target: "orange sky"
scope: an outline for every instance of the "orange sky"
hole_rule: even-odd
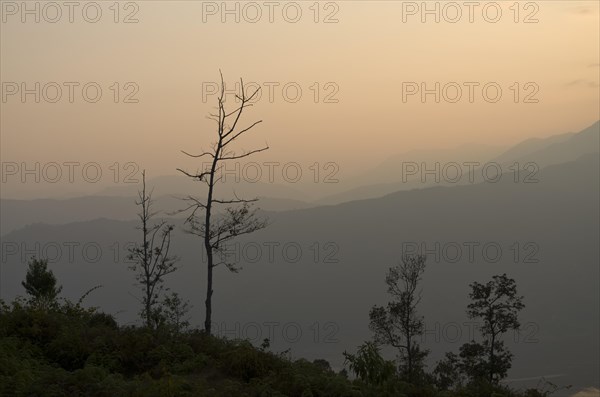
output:
[[[1,79],[3,83],[1,161],[66,161],[137,162],[154,174],[175,174],[175,168],[191,164],[179,151],[209,146],[214,128],[205,117],[215,104],[214,94],[203,102],[203,84],[216,82],[220,67],[230,88],[239,77],[263,85],[263,97],[247,114],[244,121],[265,120],[240,147],[249,148],[268,142],[272,150],[260,156],[260,161],[291,159],[305,163],[335,161],[349,174],[396,153],[419,148],[442,148],[468,143],[509,145],[531,136],[541,136],[582,129],[599,118],[599,10],[597,1],[537,1],[525,8],[525,3],[502,2],[502,16],[496,24],[485,20],[482,9],[486,6],[488,19],[494,19],[495,8],[482,1],[469,22],[468,8],[457,2],[463,15],[457,23],[449,22],[457,10],[441,7],[439,24],[431,14],[423,24],[420,11],[409,15],[421,2],[380,1],[332,2],[298,2],[283,15],[284,3],[277,3],[270,23],[267,5],[256,1],[263,16],[255,24],[256,9],[239,3],[239,24],[234,13],[222,15],[221,2],[179,1],[140,1],[121,7],[116,24],[112,2],[101,2],[102,16],[97,24],[84,21],[81,9],[74,10],[72,24],[65,7],[61,19],[54,24],[55,10],[40,10],[39,24],[28,14],[23,24],[20,2],[3,2],[1,33]],[[57,103],[35,103],[31,93],[22,104],[19,91],[14,96],[7,93],[23,82],[30,88],[52,82],[62,85],[62,95]],[[464,89],[462,98],[454,104],[442,99],[436,104],[432,93],[423,104],[419,94],[402,98],[407,81],[433,88],[436,82],[447,86],[447,97],[454,97],[456,84]],[[101,87],[103,96],[97,103],[86,103],[80,87],[94,81]],[[489,104],[478,89],[489,82],[502,88],[502,98]],[[138,103],[123,103],[123,97],[137,88]],[[66,82],[76,82],[73,104],[69,102]],[[465,82],[477,83],[471,104]],[[289,100],[299,86],[303,95],[296,103]],[[139,22],[126,24],[121,21],[132,12]],[[524,103],[524,97],[532,92],[539,103]],[[298,7],[303,12],[297,23],[291,23],[295,12]],[[119,82],[119,103],[114,103],[115,82]],[[519,100],[515,103],[515,82],[519,82]],[[269,84],[273,87],[273,103],[269,103]],[[328,94],[338,103],[323,103]],[[288,83],[288,101],[281,88]],[[55,95],[51,85],[44,94]],[[527,16],[538,23],[523,23]],[[338,21],[323,24],[325,18]]]

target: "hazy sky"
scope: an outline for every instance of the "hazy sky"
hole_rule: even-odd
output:
[[[40,4],[40,23],[34,21],[35,15],[22,15],[21,3],[2,1],[1,49],[2,111],[2,161],[96,161],[106,163],[135,161],[155,174],[172,174],[178,166],[192,165],[179,151],[207,148],[214,132],[213,123],[205,118],[216,102],[216,95],[205,95],[222,70],[230,89],[239,77],[262,85],[263,95],[242,121],[265,120],[239,147],[249,149],[267,142],[272,148],[256,160],[336,161],[349,174],[393,154],[420,148],[442,148],[468,143],[510,145],[528,137],[580,130],[599,119],[599,9],[597,1],[569,1],[507,2],[481,2],[472,11],[473,23],[469,22],[470,8],[458,1],[461,18],[455,23],[457,8],[439,2],[440,20],[421,12],[421,2],[379,1],[272,3],[225,3],[233,13],[223,13],[221,2],[179,1],[141,1],[121,4],[118,17],[112,2],[99,2],[102,15],[98,23],[86,22],[81,5],[73,10],[73,23],[69,23],[69,9],[60,1],[62,16]],[[102,98],[94,104],[83,99],[82,86],[93,81],[102,89]],[[402,96],[415,87],[432,89],[440,82],[440,104],[430,93],[423,104],[419,93]],[[20,92],[10,93],[24,81],[31,90],[40,81],[40,103],[29,93],[22,104]],[[56,97],[55,85],[42,86],[53,81],[62,87],[62,96],[55,104],[44,100]],[[124,103],[124,97],[139,88],[133,96],[139,103]],[[73,82],[74,103],[70,103],[67,82]],[[96,9],[88,6],[85,17],[93,21]],[[496,4],[501,4],[502,16],[495,24]],[[498,86],[502,91],[501,99],[491,104]],[[122,23],[131,12],[138,23]],[[463,96],[454,104],[457,85]],[[88,100],[94,97],[95,87],[90,85]],[[303,96],[293,103],[298,86]],[[473,90],[473,103],[469,102],[469,82]],[[227,96],[230,107],[235,105],[233,95]],[[299,8],[303,14],[292,24]],[[488,83],[486,99],[481,88]],[[281,88],[287,84],[287,98]],[[115,104],[114,92],[121,94]],[[523,103],[534,98],[539,103]],[[437,3],[427,2],[431,10]],[[324,103],[326,98],[338,103]]]

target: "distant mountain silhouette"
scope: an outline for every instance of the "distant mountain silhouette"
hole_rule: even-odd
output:
[[[446,155],[426,161],[428,157],[423,157],[423,160],[414,160],[411,156],[407,156],[404,160],[400,157],[385,163],[378,168],[384,169],[388,167],[395,172],[395,178],[391,177],[384,183],[371,183],[328,196],[316,201],[316,204],[322,205],[335,204],[349,201],[379,197],[396,191],[422,188],[437,184],[431,182],[431,175],[424,183],[421,179],[421,173],[403,182],[401,172],[402,162],[425,162],[429,169],[433,169],[435,163],[455,162],[460,163],[464,161],[478,162],[483,164],[495,162],[501,166],[503,172],[507,172],[517,161],[521,169],[528,163],[534,163],[541,168],[549,165],[562,163],[575,160],[581,156],[590,153],[598,153],[600,149],[600,121],[577,133],[569,133],[552,136],[548,138],[534,138],[523,141],[496,157],[479,155],[474,150],[472,156],[450,156]],[[450,186],[454,184],[469,183],[467,171],[465,167],[462,181],[455,183],[446,183],[442,180],[440,184]],[[474,173],[475,182],[482,182],[481,168],[477,169]],[[493,154],[493,148],[482,153]],[[378,174],[374,173],[374,181]]]
[[[388,158],[366,175],[328,186],[329,191],[342,191],[314,201],[314,190],[319,186],[310,186],[311,190],[306,185],[257,182],[230,182],[218,185],[218,192],[221,197],[232,197],[234,193],[247,198],[259,197],[258,207],[268,211],[283,211],[381,197],[394,192],[428,187],[435,184],[429,182],[423,183],[417,175],[402,183],[401,169],[403,162],[426,162],[430,168],[435,163],[470,161],[485,162],[493,161],[501,164],[505,172],[517,161],[521,167],[530,162],[534,162],[540,167],[572,161],[587,153],[599,153],[600,121],[578,133],[569,133],[543,138],[528,139],[498,155],[500,148],[481,145],[465,145],[449,150],[427,150],[413,151]],[[124,184],[103,189],[96,195],[62,199],[47,199],[25,200],[0,199],[0,208],[2,215],[0,222],[0,236],[24,226],[36,222],[58,224],[90,220],[100,217],[122,220],[135,220],[137,209],[134,204],[139,186],[135,184]],[[181,175],[169,175],[150,178],[147,185],[154,188],[155,209],[168,213],[184,207],[179,198],[190,194],[201,196],[205,191],[205,186]],[[476,182],[481,182],[481,171],[476,170]],[[438,185],[455,185],[442,182]],[[359,186],[342,190],[352,186]]]
[[[493,160],[499,163],[506,163],[517,162],[524,163],[533,161],[537,163],[540,167],[572,161],[585,154],[592,153],[598,153],[600,149],[600,121],[577,133],[570,133],[558,135],[543,139],[536,138],[527,140],[517,145]]]
[[[306,201],[311,198],[298,189],[292,184],[268,183],[268,175],[253,183],[254,175],[245,177],[241,171],[235,175],[233,174],[226,175],[226,182],[217,184],[218,193],[225,197],[234,193],[242,194],[246,197],[251,198],[258,196],[279,199],[290,199]],[[158,177],[149,178],[147,183],[149,187],[153,187],[155,196],[170,195],[170,196],[195,195],[200,195],[206,192],[206,185],[192,180],[184,175],[167,175]],[[100,195],[121,196],[136,196],[139,186],[135,184],[130,184],[106,188],[99,192]],[[239,180],[235,180],[237,174]]]
[[[504,147],[479,144],[467,144],[456,147],[443,149],[430,149],[414,150],[392,156],[386,159],[374,168],[369,170],[363,175],[352,179],[351,183],[356,186],[372,185],[382,183],[401,180],[401,176],[402,164],[406,162],[425,163],[430,164],[437,162],[443,163],[452,161],[456,162],[469,161],[485,162],[496,156],[504,150]]]
[[[285,341],[278,332],[272,346],[276,351],[289,347],[309,358],[323,357],[340,366],[344,349],[352,349],[371,335],[367,327],[369,307],[387,300],[383,279],[387,268],[397,262],[404,249],[422,245],[429,249],[421,309],[430,333],[425,344],[435,352],[431,359],[436,360],[442,352],[457,349],[467,338],[465,309],[469,282],[487,280],[491,275],[505,272],[516,279],[527,306],[522,318],[527,327],[520,336],[507,336],[506,341],[517,356],[511,378],[526,378],[549,374],[567,374],[556,381],[577,386],[598,385],[599,323],[600,298],[597,285],[599,276],[599,157],[597,153],[582,156],[576,160],[543,168],[538,175],[539,183],[517,183],[508,175],[496,183],[431,187],[397,192],[378,198],[298,210],[269,213],[271,226],[239,241],[242,271],[238,276],[218,267],[216,275],[215,304],[216,322],[227,326],[230,333],[240,332],[247,323],[279,322],[279,332],[283,325],[293,323],[301,327],[304,337],[296,342]],[[92,285],[102,284],[106,286],[89,298],[90,304],[97,304],[111,312],[123,311],[118,317],[124,322],[135,320],[138,308],[132,276],[123,262],[125,243],[139,239],[135,221],[98,220],[50,226],[38,223],[2,236],[4,257],[0,269],[0,293],[4,300],[23,293],[19,282],[26,273],[19,248],[16,254],[11,251],[16,247],[34,248],[36,242],[50,253],[55,245],[80,243],[73,260],[69,261],[64,247],[62,259],[51,266],[65,286],[65,294],[75,299]],[[172,248],[183,257],[180,272],[168,278],[167,284],[193,302],[196,323],[202,319],[204,276],[201,245],[195,236],[183,233],[179,220],[174,220],[178,225]],[[496,262],[494,249],[485,255],[476,247],[473,260],[468,259],[467,244],[500,246],[501,256]],[[82,259],[81,248],[86,244],[101,247],[103,254],[97,262]],[[457,342],[440,336],[448,324],[459,327],[463,335]],[[459,260],[454,264],[451,258],[455,246],[461,247]],[[320,332],[315,343],[314,323],[319,323]],[[267,247],[275,247],[272,261]],[[322,329],[331,322],[335,328]],[[256,262],[256,247],[260,248]]]
[[[33,223],[62,224],[92,220],[101,217],[119,220],[136,220],[139,209],[135,204],[136,196],[87,196],[82,197],[63,199],[47,199],[25,200],[0,199],[0,211],[2,215],[0,222],[0,235],[4,234]],[[270,211],[276,211],[307,208],[309,204],[299,200],[271,198],[262,196],[256,205],[260,208]],[[161,211],[157,216],[168,217],[174,211],[185,208],[186,204],[180,198],[172,196],[154,196],[154,211]],[[174,217],[182,217],[185,215],[179,214]]]

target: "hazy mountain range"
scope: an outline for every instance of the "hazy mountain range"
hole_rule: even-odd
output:
[[[483,180],[424,184],[418,181],[381,184],[349,191],[329,201],[347,201],[334,205],[318,205],[282,195],[260,203],[271,225],[232,246],[232,252],[240,257],[243,270],[237,275],[218,268],[215,280],[215,323],[226,324],[228,336],[253,336],[257,327],[267,338],[268,325],[275,327],[273,349],[292,348],[292,353],[312,358],[323,357],[340,367],[344,350],[351,350],[371,336],[367,326],[369,307],[387,302],[384,280],[386,269],[398,261],[401,255],[423,247],[428,259],[420,308],[429,331],[424,344],[432,350],[430,363],[469,340],[469,327],[465,312],[469,284],[505,272],[516,279],[527,308],[522,313],[523,333],[505,338],[516,356],[508,378],[528,378],[515,386],[535,384],[541,376],[552,376],[553,383],[599,387],[599,258],[599,123],[580,132],[526,141],[488,159],[503,165],[534,162],[540,167],[528,184],[506,167],[499,182]],[[20,283],[25,273],[24,258],[33,254],[61,257],[51,266],[64,286],[64,294],[75,299],[97,283],[104,286],[89,297],[88,303],[99,305],[125,322],[135,321],[138,308],[132,275],[124,261],[127,242],[137,241],[134,197],[119,195],[61,200],[2,200],[2,267],[0,273],[0,296],[6,300],[23,293]],[[179,217],[170,219],[177,225],[173,249],[181,256],[180,271],[167,278],[170,287],[192,301],[195,325],[203,319],[204,272],[202,246],[197,237],[186,233]],[[157,198],[157,208],[169,208],[177,199],[162,195]],[[295,343],[290,335],[300,329],[301,337]]]
[[[455,176],[441,177],[438,183],[433,175],[423,175],[426,169],[434,169],[436,163],[440,163],[440,170],[445,164],[470,162],[482,164],[499,163],[503,172],[508,172],[518,162],[522,179],[530,175],[533,179],[537,170],[532,167],[525,168],[526,164],[534,163],[538,168],[574,160],[585,154],[598,152],[600,132],[600,126],[598,122],[578,133],[567,133],[545,138],[534,138],[526,140],[505,151],[500,148],[481,145],[466,145],[448,150],[414,151],[391,157],[366,174],[327,186],[328,190],[337,189],[337,193],[321,197],[303,192],[301,185],[240,181],[219,185],[219,192],[224,196],[238,194],[248,198],[260,197],[259,207],[268,211],[283,211],[378,197],[397,191],[437,185],[448,185],[469,183],[469,171],[465,166],[461,168],[462,177],[460,181],[448,181]],[[0,209],[3,215],[0,224],[1,235],[26,225],[37,222],[57,224],[94,219],[100,217],[122,220],[135,219],[135,202],[139,185],[127,184],[103,189],[94,195],[63,199],[48,199],[42,198],[30,200],[0,199]],[[180,198],[190,195],[203,195],[204,186],[181,175],[150,177],[147,185],[152,187],[155,207],[170,215],[186,206]],[[419,169],[414,175],[402,176],[403,163],[417,164]],[[482,168],[478,167],[472,172],[476,182],[482,181]]]

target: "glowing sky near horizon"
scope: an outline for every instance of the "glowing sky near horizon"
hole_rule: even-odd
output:
[[[421,15],[421,2],[382,1],[296,2],[303,15],[293,24],[297,7],[280,3],[272,9],[272,23],[266,3],[225,3],[233,13],[224,12],[221,2],[179,1],[145,1],[119,4],[117,16],[112,2],[99,2],[103,14],[98,23],[85,22],[80,7],[74,10],[74,23],[69,23],[66,7],[57,23],[46,22],[56,15],[48,8],[38,24],[30,14],[22,23],[22,10],[11,8],[3,1],[1,36],[1,78],[3,85],[1,154],[4,161],[136,161],[153,174],[173,174],[176,167],[194,164],[180,154],[181,149],[192,151],[208,147],[214,132],[213,123],[204,117],[213,109],[217,97],[206,93],[223,71],[227,85],[232,88],[239,77],[262,86],[263,95],[242,121],[265,120],[239,147],[250,148],[268,142],[272,149],[258,160],[291,159],[304,162],[337,161],[349,174],[391,155],[415,149],[450,147],[468,143],[510,145],[532,136],[544,136],[582,129],[599,119],[599,4],[594,1],[501,2],[502,16],[494,23],[496,7],[484,1],[473,10],[473,23],[469,22],[469,8],[457,1],[462,16],[455,24],[456,10],[438,2],[440,22],[431,14]],[[102,88],[102,97],[97,103],[87,103],[80,87],[94,81]],[[435,94],[428,94],[424,104],[419,93],[407,95],[405,90],[415,86],[431,89],[440,82],[440,103],[435,103]],[[8,92],[24,82],[29,89],[40,81],[40,104],[29,93],[22,102],[20,93]],[[43,98],[55,95],[51,86],[42,92],[48,81],[62,85],[62,98],[53,104]],[[496,102],[487,101],[480,88],[490,83],[490,98],[499,86],[503,96]],[[69,102],[66,82],[76,82],[73,104]],[[122,103],[126,95],[140,88],[132,97],[139,103]],[[459,86],[463,90],[461,99],[451,104]],[[137,23],[122,23],[131,12]],[[297,88],[302,89],[302,97],[294,103]],[[469,101],[469,83],[474,89],[473,101]],[[235,105],[232,94],[228,96],[230,107]],[[525,104],[525,98],[538,101]]]

